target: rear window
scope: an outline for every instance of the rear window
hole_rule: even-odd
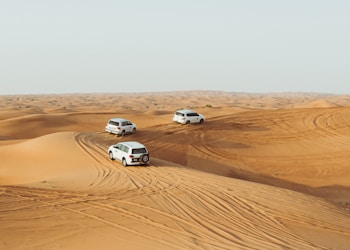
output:
[[[136,149],[132,149],[132,154],[140,154],[147,153],[146,149],[144,148],[134,148]]]
[[[119,122],[115,121],[109,121],[109,124],[112,125],[119,126]]]

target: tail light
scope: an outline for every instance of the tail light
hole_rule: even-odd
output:
[[[133,155],[129,155],[129,158],[133,159],[131,158],[135,157]]]

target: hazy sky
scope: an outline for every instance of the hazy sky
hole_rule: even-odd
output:
[[[320,92],[342,94],[350,94],[350,1],[346,0],[178,0],[119,0],[5,0],[0,2],[0,94],[23,94],[97,92],[135,92],[189,90],[219,90],[241,92]]]

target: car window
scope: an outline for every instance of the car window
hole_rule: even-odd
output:
[[[179,112],[176,112],[176,115],[180,116],[184,116],[184,114]]]
[[[147,152],[145,148],[134,148],[136,149],[132,149],[132,154],[139,154],[146,153]]]
[[[119,122],[113,121],[109,121],[109,124],[117,126],[119,126]]]
[[[127,152],[128,151],[128,147],[122,144],[120,146],[120,150],[124,152]]]

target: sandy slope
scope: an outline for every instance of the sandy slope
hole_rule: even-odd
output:
[[[0,249],[347,249],[350,244],[350,171],[348,167],[350,142],[350,112],[345,97],[306,95],[267,96],[216,92],[182,93],[156,93],[123,95],[5,96],[0,101],[0,160]],[[151,153],[151,163],[146,167],[125,167],[109,160],[106,150],[109,145],[122,140],[137,140],[147,145]],[[127,117],[138,124],[138,133],[120,138],[103,132],[106,121],[115,116]],[[173,111],[181,107],[191,107],[206,115],[207,121],[202,125],[181,126],[171,122]]]

